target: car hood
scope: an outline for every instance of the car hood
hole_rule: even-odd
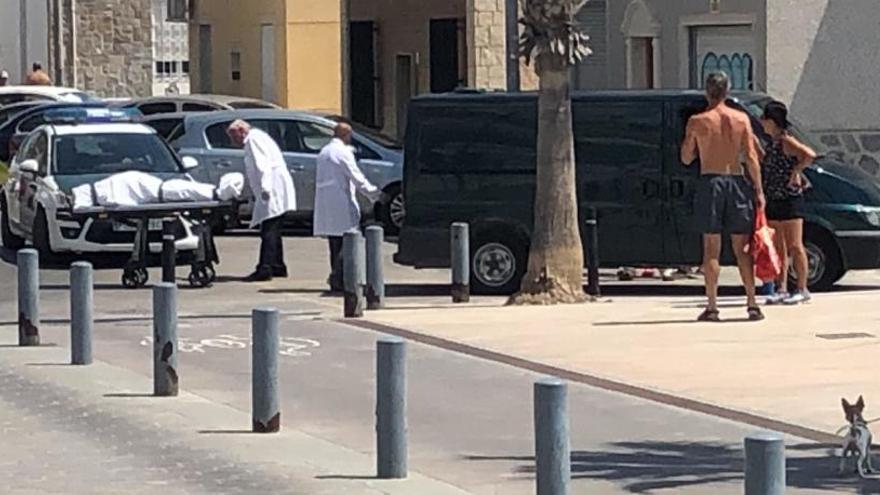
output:
[[[82,174],[80,175],[55,175],[52,178],[60,190],[66,194],[72,194],[72,189],[84,184],[92,184],[107,178],[115,174]],[[153,173],[152,175],[163,180],[176,179],[184,179],[188,178],[186,174],[182,173]]]
[[[819,156],[807,172],[811,180],[823,177],[846,183],[860,191],[864,197],[858,202],[866,206],[880,206],[880,179],[866,172],[857,165],[843,162],[833,157],[825,156]]]

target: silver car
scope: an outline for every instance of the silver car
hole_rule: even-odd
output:
[[[332,138],[336,120],[320,115],[295,111],[250,109],[184,115],[181,127],[172,132],[171,144],[181,157],[191,157],[197,159],[200,165],[189,172],[197,180],[216,184],[223,175],[230,172],[244,172],[244,151],[232,144],[226,133],[227,126],[236,119],[242,119],[272,136],[281,148],[295,184],[299,209],[292,218],[308,222],[312,220],[315,192],[316,160],[319,152]],[[367,128],[356,126],[352,144],[361,169],[370,181],[386,193],[387,202],[371,205],[361,198],[361,205],[365,212],[373,211],[375,218],[385,225],[387,235],[396,235],[403,222],[405,213],[401,188],[403,157],[402,147],[393,140]],[[242,216],[249,217],[249,210],[243,210]]]

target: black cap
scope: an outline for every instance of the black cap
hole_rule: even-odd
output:
[[[782,129],[788,129],[792,126],[788,119],[788,108],[784,103],[777,101],[772,101],[766,105],[764,109],[763,118],[773,121],[776,125]]]

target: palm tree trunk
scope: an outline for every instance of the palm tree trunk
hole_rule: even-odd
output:
[[[511,304],[545,304],[582,302],[588,299],[583,290],[583,277],[584,255],[579,227],[570,87],[569,69],[562,58],[549,55],[539,55],[535,63],[540,80],[538,107],[537,170],[534,223],[527,273],[522,282],[521,291],[510,300]]]

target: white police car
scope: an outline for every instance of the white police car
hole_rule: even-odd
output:
[[[90,218],[80,222],[71,215],[73,187],[93,183],[118,173],[133,170],[148,173],[163,179],[187,178],[184,166],[162,138],[147,126],[131,122],[130,112],[100,108],[91,108],[60,112],[46,119],[52,123],[37,128],[24,141],[10,164],[9,178],[0,195],[2,244],[8,249],[20,249],[28,240],[41,254],[66,253],[132,252],[135,232],[134,226],[119,220]],[[199,239],[193,232],[188,222],[180,220],[173,227],[178,251],[193,251],[199,246]],[[161,221],[152,221],[148,236],[150,252],[161,251]]]

